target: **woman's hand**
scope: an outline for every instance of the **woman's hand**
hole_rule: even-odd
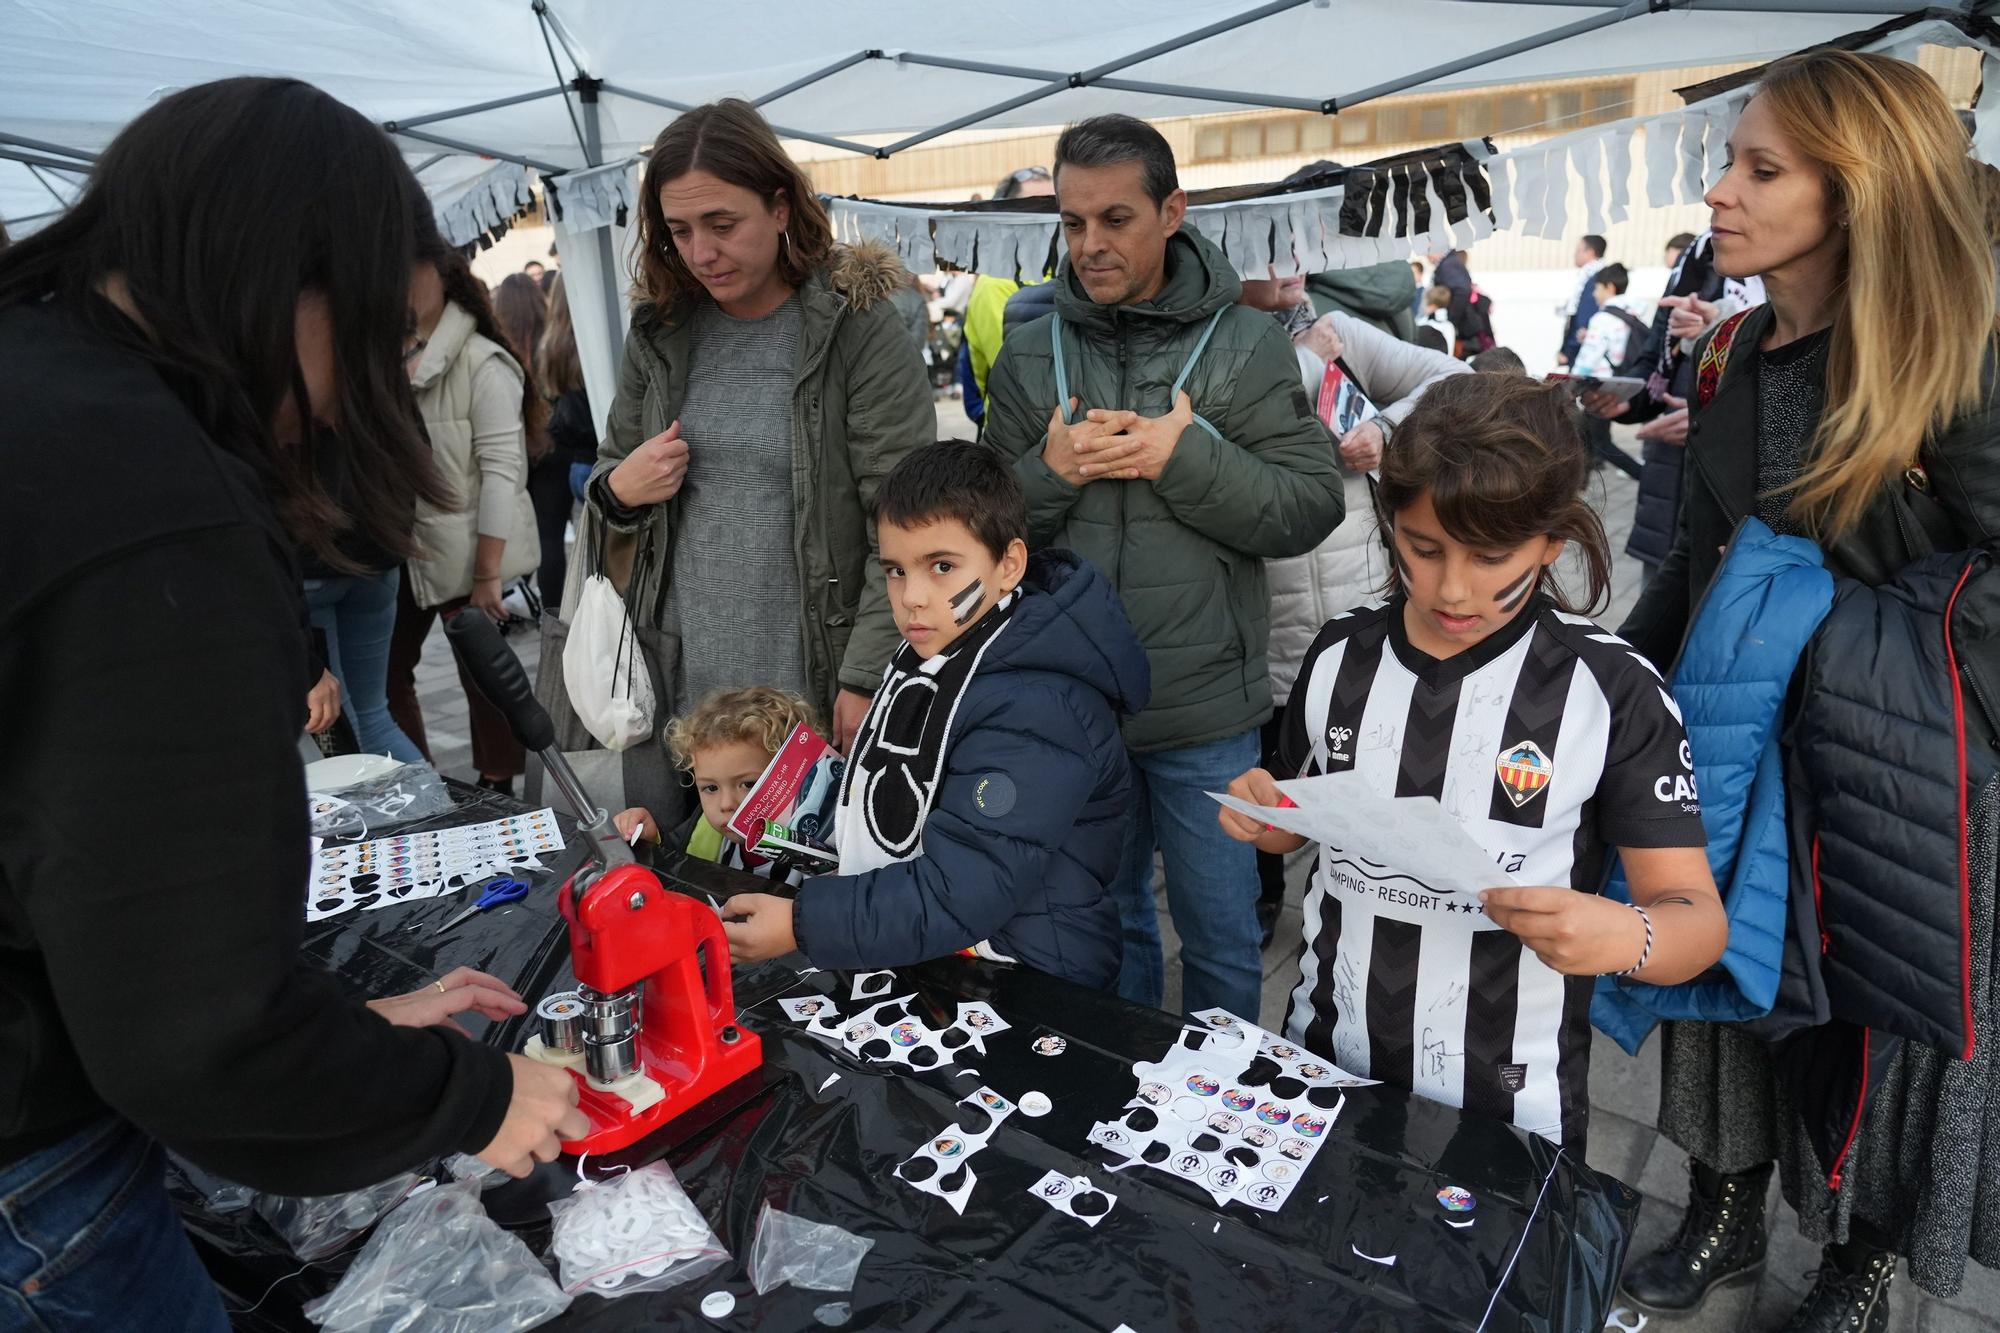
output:
[[[1630,408],[1630,401],[1609,390],[1597,390],[1582,394],[1579,400],[1583,408],[1592,415],[1601,419],[1610,420],[1626,415]]]
[[[1646,929],[1639,915],[1621,902],[1562,886],[1496,888],[1480,893],[1487,915],[1504,929],[1514,934],[1550,968],[1568,975],[1592,976],[1623,971],[1638,964],[1646,944]]]
[[[1329,364],[1339,359],[1343,354],[1343,345],[1333,323],[1333,317],[1330,313],[1293,337],[1294,343],[1312,352]]]
[[[577,1106],[579,1095],[577,1083],[565,1068],[533,1062],[518,1054],[507,1055],[512,1076],[512,1093],[503,1123],[495,1138],[476,1154],[480,1160],[519,1179],[530,1175],[537,1163],[553,1162],[561,1153],[561,1140],[577,1140],[589,1131],[589,1122]]]
[[[445,1025],[464,1033],[465,1029],[450,1016],[472,1009],[491,1021],[502,1021],[526,1012],[526,1004],[513,989],[498,979],[469,967],[460,967],[420,990],[402,995],[367,1001],[369,1007],[395,1025],[417,1027]]]
[[[792,900],[764,893],[735,894],[722,904],[723,927],[733,962],[754,962],[782,956],[795,951],[798,947],[793,928],[794,905]]]
[[[1372,419],[1358,424],[1340,441],[1339,450],[1342,462],[1351,470],[1357,472],[1369,472],[1379,467],[1386,440],[1380,424]]]
[[[502,604],[502,580],[497,576],[489,578],[475,578],[468,600],[469,605],[481,612],[497,624],[505,621],[506,613]]]
[[[341,693],[339,683],[329,669],[323,669],[321,678],[309,691],[307,697],[308,717],[305,729],[310,734],[324,733],[333,726],[341,711]]]
[[[667,430],[641,443],[607,475],[607,483],[614,498],[628,509],[635,509],[662,502],[676,496],[684,484],[689,464],[689,447],[680,435],[680,424],[677,419]]]

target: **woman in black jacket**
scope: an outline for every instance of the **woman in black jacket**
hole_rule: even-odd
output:
[[[404,373],[412,263],[429,205],[382,130],[304,82],[244,77],[181,90],[144,112],[104,152],[83,195],[65,216],[0,256],[0,738],[0,1201],[0,1310],[11,1327],[225,1330],[228,1321],[163,1189],[163,1144],[222,1176],[264,1191],[303,1196],[354,1190],[451,1151],[469,1151],[521,1176],[585,1128],[570,1077],[433,1025],[466,1008],[497,1018],[524,1011],[504,985],[462,968],[419,993],[364,1008],[300,955],[309,850],[305,785],[296,748],[306,687],[298,545],[332,568],[351,571],[344,532],[398,557],[410,551],[409,499],[443,497]],[[316,458],[341,453],[351,485],[330,495]]]
[[[1880,585],[1931,549],[1899,515],[1915,503],[1940,509],[1958,549],[1993,548],[2000,533],[2000,414],[1992,394],[1995,278],[1964,134],[1937,86],[1914,65],[1883,56],[1817,51],[1775,63],[1731,135],[1731,166],[1710,194],[1717,271],[1736,277],[1763,274],[1769,302],[1719,326],[1698,349],[1682,512],[1673,548],[1621,631],[1657,664],[1670,664],[1735,527],[1747,516],[1818,542],[1836,576]],[[1956,1292],[1967,1257],[2000,1264],[2000,1234],[1976,1224],[2000,1166],[2000,1139],[1988,1144],[1983,1117],[1946,1116],[1938,1108],[1965,1095],[1983,1104],[1999,1034],[1990,1004],[1974,998],[1978,1053],[1970,1060],[1907,1042],[1855,1130],[1843,1174],[1814,1153],[1804,1118],[1824,1108],[1802,1105],[1775,1073],[1771,1049],[1732,1026],[1668,1023],[1664,1033],[1660,1131],[1691,1154],[1693,1189],[1681,1230],[1661,1249],[1627,1266],[1624,1293],[1647,1310],[1688,1311],[1718,1285],[1755,1272],[1765,1260],[1764,1196],[1774,1160],[1807,1233],[1830,1243],[1815,1284],[1788,1329],[1885,1329],[1896,1255],[1907,1257],[1914,1281],[1939,1295]],[[1992,884],[1974,890],[1974,936],[1991,935]],[[1933,1180],[1899,1179],[1899,1163],[1925,1162]]]

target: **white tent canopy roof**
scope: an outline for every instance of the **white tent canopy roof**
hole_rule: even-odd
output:
[[[1923,6],[1911,0],[1698,0],[1699,7],[1649,12],[1649,0],[1283,0],[1254,7],[1249,0],[1004,0],[941,8],[930,0],[756,0],[717,8],[608,0],[464,0],[444,6],[405,0],[216,0],[164,7],[155,0],[0,0],[0,133],[94,152],[167,90],[252,72],[304,77],[381,122],[405,127],[413,164],[442,150],[436,139],[563,171],[641,151],[676,112],[645,97],[685,106],[732,94],[759,99],[846,61],[845,68],[768,101],[764,112],[783,129],[830,137],[920,134],[971,116],[984,128],[1058,123],[1111,109],[1152,117],[1193,114],[1258,103],[1181,94],[1202,89],[1318,108],[1419,87],[1433,89],[1773,57]],[[557,94],[579,72],[606,85],[598,107],[601,142],[586,152],[575,93]],[[539,93],[543,96],[447,119],[425,117]],[[0,211],[10,215],[35,201],[3,186]],[[1027,74],[973,72],[964,63],[1015,68]],[[896,58],[905,55],[959,62],[954,68]]]

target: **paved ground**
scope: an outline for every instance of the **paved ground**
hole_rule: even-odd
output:
[[[1659,1085],[1657,1042],[1650,1042],[1636,1060],[1599,1034],[1593,1053],[1590,1164],[1636,1187],[1645,1198],[1633,1253],[1651,1250],[1677,1226],[1686,1194],[1686,1156],[1653,1132]],[[1820,1252],[1799,1235],[1794,1217],[1780,1199],[1774,1181],[1772,1195],[1772,1254],[1759,1282],[1719,1292],[1699,1316],[1675,1321],[1619,1311],[1612,1326],[1664,1333],[1723,1333],[1780,1328],[1808,1289]],[[1948,1299],[1928,1297],[1900,1278],[1893,1292],[1893,1333],[1970,1333],[1975,1330],[2000,1330],[2000,1275],[1972,1266],[1960,1294]],[[427,643],[418,685],[434,754],[443,772],[472,777],[463,697],[441,632]],[[1637,596],[1639,565],[1621,555],[1630,524],[1635,485],[1620,474],[1604,468],[1593,486],[1616,553],[1612,605],[1599,619],[1615,627]],[[1301,941],[1300,900],[1308,863],[1302,858],[1293,865],[1291,891],[1267,956],[1262,1018],[1271,1024],[1281,1020],[1287,991],[1296,979],[1296,957]],[[1168,1005],[1178,1003],[1177,945],[1163,895],[1159,911],[1168,942]],[[970,437],[971,431],[954,400],[939,402],[940,437]],[[536,660],[536,642],[525,634],[512,641],[532,672]]]

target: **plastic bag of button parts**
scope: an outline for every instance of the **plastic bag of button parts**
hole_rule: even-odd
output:
[[[384,829],[453,810],[455,804],[441,776],[427,764],[404,763],[359,783],[332,791],[308,793],[312,835],[325,839],[346,841],[365,838]]]
[[[605,1295],[664,1290],[688,1282],[727,1261],[730,1257],[665,1162],[657,1162],[603,1181],[582,1181],[570,1197],[549,1205],[554,1224],[550,1247],[564,1292],[574,1295],[588,1291]]]
[[[803,1289],[831,1292],[852,1291],[859,1266],[875,1242],[833,1225],[813,1222],[775,1209],[767,1202],[762,1206],[748,1264],[749,1277],[759,1296],[787,1283]]]
[[[476,1183],[467,1181],[426,1191],[405,1201],[372,1236],[333,1291],[304,1307],[303,1314],[330,1333],[505,1333],[532,1328],[562,1312],[572,1299],[560,1290],[523,1240],[501,1228],[482,1211]]]
[[[297,1197],[257,1193],[251,1202],[257,1214],[282,1236],[298,1259],[314,1263],[339,1252],[407,1197],[423,1178],[414,1173],[404,1173],[363,1189],[335,1195]]]

